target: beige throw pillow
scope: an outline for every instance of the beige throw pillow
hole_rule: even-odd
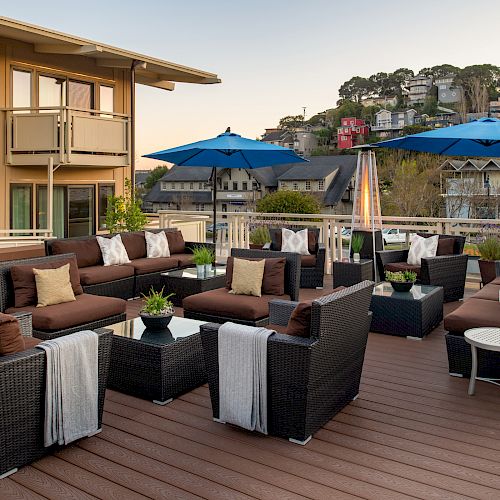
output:
[[[38,300],[37,307],[41,307],[68,302],[76,300],[73,291],[70,280],[70,275],[69,273],[70,265],[69,263],[59,268],[53,269],[33,269],[35,280]]]
[[[263,280],[265,264],[265,259],[254,261],[247,261],[249,260],[235,258],[233,264],[233,273],[230,293],[240,295],[249,295],[261,297],[262,284]]]

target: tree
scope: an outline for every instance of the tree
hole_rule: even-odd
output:
[[[168,172],[168,166],[158,165],[157,167],[152,170],[151,171],[147,178],[146,178],[144,186],[147,190],[151,190],[154,185]]]
[[[364,108],[362,104],[348,100],[346,100],[339,107],[327,111],[327,120],[333,128],[339,127],[341,122],[341,118],[352,117],[361,118],[362,114]]]
[[[495,100],[498,96],[497,88],[500,83],[500,67],[489,64],[484,64],[480,65],[474,65],[468,66],[460,70],[455,76],[454,83],[457,86],[461,86],[465,95],[466,103],[471,112],[480,113],[488,110],[488,100]]]
[[[428,95],[425,99],[421,112],[423,113],[421,114],[426,114],[429,116],[435,116],[437,112],[438,108],[438,105],[437,98],[432,95]]]
[[[443,65],[438,65],[428,68],[422,68],[419,72],[420,75],[423,75],[428,77],[432,76],[434,79],[438,78],[442,78],[449,75],[456,75],[460,71],[459,67],[449,64],[441,64]]]
[[[317,199],[312,194],[296,191],[281,190],[270,194],[268,194],[258,201],[256,207],[257,212],[268,213],[281,213],[304,214],[319,214],[321,208]]]
[[[278,128],[288,130],[291,132],[295,132],[296,129],[303,126],[304,122],[304,115],[298,115],[294,116],[290,115],[284,117],[279,120]]]
[[[402,131],[403,135],[410,135],[425,132],[433,129],[431,128],[433,127],[422,125],[417,124],[415,125],[407,125],[403,127]]]

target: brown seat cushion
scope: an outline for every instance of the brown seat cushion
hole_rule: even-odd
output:
[[[481,299],[473,297],[467,300],[458,308],[446,316],[444,320],[444,328],[449,331],[456,333],[462,333],[467,329],[479,327],[500,327],[500,302],[491,300]]]
[[[177,257],[161,257],[157,258],[147,258],[137,259],[130,262],[126,266],[130,267],[134,270],[136,275],[141,275],[151,273],[164,271],[165,270],[174,269],[178,267],[178,261]]]
[[[318,234],[314,231],[308,230],[308,250],[310,254],[316,254],[318,249]],[[276,249],[281,250],[282,246],[282,234],[281,230],[276,233],[275,237],[276,239],[275,243]],[[297,232],[298,230],[293,229]]]
[[[398,262],[394,263],[390,263],[386,264],[384,269],[387,271],[396,272],[408,270],[416,273],[418,279],[420,276],[420,271],[421,271],[420,267],[421,266],[408,264],[407,262]]]
[[[25,344],[23,336],[22,336],[18,320],[14,317],[8,314],[0,313],[0,356],[12,354],[24,351],[25,349]]]
[[[92,266],[80,269],[80,282],[85,286],[109,282],[134,276],[134,269],[128,265],[121,265],[107,266],[99,265],[97,266]]]
[[[89,294],[81,294],[76,297],[76,301],[39,308],[32,306],[21,308],[11,308],[6,311],[11,313],[21,311],[31,312],[33,327],[36,330],[49,331],[57,331],[85,324],[112,316],[124,313],[126,309],[126,301],[122,299],[111,297],[100,296]]]
[[[129,259],[132,260],[141,258],[145,258],[147,255],[146,244],[144,232],[139,232],[121,233],[121,238],[127,252]]]
[[[181,254],[185,253],[185,242],[181,232],[179,231],[165,231],[167,237],[170,253],[171,255],[176,254]]]
[[[242,295],[237,295],[229,294],[228,288],[221,288],[186,297],[183,301],[183,307],[185,311],[190,311],[203,313],[218,316],[251,321],[268,317],[269,315],[269,301],[278,298],[283,299],[283,296],[262,295],[261,297]]]
[[[172,257],[174,257],[179,260],[178,261],[178,267],[187,267],[194,266],[193,258],[193,254],[184,253],[182,254],[176,254]]]
[[[491,300],[498,302],[499,300],[500,284],[496,285],[496,284],[489,283],[482,288],[476,293],[473,296],[473,298]]]
[[[26,350],[33,348],[41,342],[42,342],[42,340],[34,337],[24,337],[25,349]]]
[[[60,254],[73,253],[76,255],[77,263],[79,268],[93,266],[103,264],[102,255],[99,245],[95,237],[87,240],[71,239],[63,239],[54,241],[51,245],[51,250],[54,255]]]
[[[262,295],[273,295],[280,296],[285,293],[285,271],[286,259],[283,257],[279,258],[266,258],[265,260],[264,275],[262,285]],[[234,261],[234,257],[230,256],[227,260],[226,267],[226,287],[231,290],[232,284],[233,269]],[[256,261],[262,259],[256,258],[247,258],[243,260],[252,260]]]
[[[312,255],[301,255],[301,267],[315,267],[316,265],[316,255],[310,254]]]
[[[500,277],[495,278],[492,282],[491,280],[490,284],[500,285]]]
[[[453,238],[440,238],[438,241],[438,245],[436,255],[438,256],[449,255],[453,255],[454,253],[454,249],[455,239]]]
[[[69,263],[70,267],[70,279],[73,292],[76,295],[82,294],[83,290],[81,286],[81,280],[79,271],[75,257],[55,259],[44,263],[14,266],[10,270],[12,280],[14,289],[14,307],[22,307],[32,305],[36,305],[37,301],[36,284],[33,269],[55,269]]]

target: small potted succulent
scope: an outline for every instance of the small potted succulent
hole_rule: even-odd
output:
[[[500,239],[497,237],[488,237],[483,242],[476,244],[481,257],[478,261],[483,285],[487,284],[500,275]]]
[[[193,260],[196,266],[198,276],[204,276],[208,274],[212,269],[212,265],[215,260],[215,252],[210,248],[204,245],[195,246],[192,250],[193,254]]]
[[[152,330],[161,330],[166,329],[174,314],[174,308],[173,303],[169,300],[174,294],[172,293],[165,296],[163,295],[164,289],[158,292],[152,288],[147,296],[143,294],[144,301],[144,305],[139,314],[146,328]]]
[[[251,231],[249,235],[249,241],[250,241],[249,245],[250,249],[262,249],[266,244],[271,242],[271,238],[269,230],[267,226],[259,226]]]
[[[395,291],[402,292],[406,292],[410,291],[416,281],[417,277],[416,273],[408,270],[395,272],[387,271],[386,270],[385,275],[386,280],[389,281]]]
[[[356,262],[360,262],[360,253],[363,247],[364,241],[364,235],[357,233],[353,233],[351,236],[351,249],[353,253],[353,261]]]

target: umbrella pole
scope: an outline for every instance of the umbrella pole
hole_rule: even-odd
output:
[[[217,191],[216,172],[216,168],[215,165],[212,169],[212,173],[213,193],[213,242],[215,246],[216,246],[217,234],[216,226],[217,208]],[[214,251],[216,252],[216,247],[215,249]]]

